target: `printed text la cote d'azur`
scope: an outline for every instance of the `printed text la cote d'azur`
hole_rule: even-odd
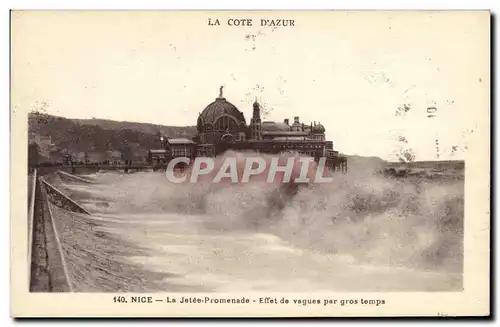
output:
[[[222,24],[229,26],[240,26],[244,27],[249,26],[274,27],[291,27],[295,26],[295,20],[291,19],[261,19],[255,20],[247,18],[230,18],[226,20],[221,19],[217,18],[208,18],[208,26],[219,26]]]

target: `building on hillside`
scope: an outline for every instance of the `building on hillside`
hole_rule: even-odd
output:
[[[192,158],[196,157],[197,149],[198,145],[192,140],[185,138],[167,138],[165,141],[166,148],[168,149],[172,158],[181,157],[185,157]]]
[[[155,170],[161,168],[165,168],[168,162],[172,159],[178,157],[183,157],[194,158],[197,156],[198,152],[197,153],[198,145],[194,141],[186,138],[173,138],[161,137],[162,148],[158,149],[150,149],[148,155],[148,163],[152,165]]]

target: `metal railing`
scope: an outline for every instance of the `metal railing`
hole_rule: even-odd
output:
[[[52,226],[53,233],[56,241],[57,248],[59,253],[61,264],[62,264],[63,272],[69,292],[73,291],[72,283],[69,274],[66,261],[58,231],[55,222],[53,214],[50,205],[48,205],[48,210],[50,222]]]
[[[32,291],[44,292],[73,291],[73,285],[68,268],[61,239],[52,207],[54,205],[70,211],[86,214],[90,214],[89,212],[54,186],[47,182],[40,172],[35,169],[32,177],[31,194],[28,219],[29,223],[28,238],[28,256],[29,290]]]
[[[37,171],[38,170],[34,169],[33,173],[31,190],[27,190],[31,193],[30,203],[28,211],[28,269],[28,288],[30,287],[31,281],[32,254],[33,248],[34,223],[35,205],[36,194],[37,186]]]

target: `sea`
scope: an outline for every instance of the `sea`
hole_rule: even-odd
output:
[[[435,178],[425,177],[392,178],[366,168],[333,173],[333,182],[302,187],[294,194],[283,193],[280,185],[257,182],[216,184],[204,183],[171,184],[162,171],[104,171],[80,176],[81,180],[56,175],[50,182],[93,214],[88,215],[71,212],[50,204],[61,241],[69,278],[74,290],[78,292],[242,292],[246,291],[311,292],[319,291],[356,292],[461,291],[463,287],[463,245],[464,179],[456,176]]]

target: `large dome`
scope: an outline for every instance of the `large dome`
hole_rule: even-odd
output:
[[[222,97],[219,97],[205,108],[200,115],[203,124],[214,124],[220,116],[228,115],[232,117],[236,120],[238,124],[246,124],[245,118],[242,112],[241,112],[232,104]]]

